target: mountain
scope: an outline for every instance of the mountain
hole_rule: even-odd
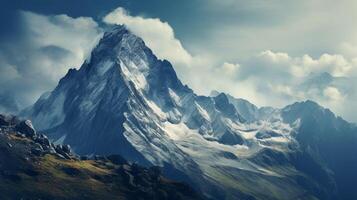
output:
[[[355,153],[357,149],[357,129],[356,125],[348,123],[340,117],[336,117],[331,111],[320,106],[317,103],[310,101],[300,103],[296,103],[286,107],[282,110],[281,114],[285,121],[290,124],[299,120],[300,125],[297,131],[296,138],[302,149],[310,154],[323,165],[327,167],[333,172],[333,176],[336,182],[339,196],[340,199],[355,199],[357,196],[357,191],[354,189],[357,184],[357,157]]]
[[[22,121],[13,116],[0,115],[0,195],[1,199],[122,199],[174,199],[178,200],[195,199],[202,199],[191,188],[186,185],[164,178],[157,167],[145,168],[136,164],[130,163],[118,155],[86,157],[79,157],[71,152],[71,148],[67,145],[55,145],[49,142],[48,138],[44,135],[36,132],[29,120]]]
[[[196,94],[178,79],[172,66],[168,61],[158,59],[141,39],[122,26],[114,26],[108,30],[79,70],[71,69],[52,92],[44,95],[30,108],[23,112],[23,116],[28,116],[40,130],[46,132],[51,141],[57,144],[69,144],[75,152],[81,155],[99,154],[103,155],[118,154],[123,155],[127,160],[134,161],[146,166],[158,165],[162,167],[164,175],[174,179],[187,182],[209,199],[336,199],[345,197],[349,194],[356,195],[352,189],[344,189],[344,184],[354,183],[355,168],[349,168],[345,171],[339,171],[341,166],[334,166],[339,159],[335,157],[344,154],[346,161],[354,162],[351,152],[355,152],[357,146],[353,146],[357,132],[356,128],[326,111],[315,116],[311,111],[322,109],[318,105],[310,102],[302,102],[300,107],[295,104],[282,109],[269,108],[259,108],[245,100],[235,98],[227,94],[219,93],[209,96],[201,96]],[[339,124],[331,135],[338,135],[345,130],[349,130],[350,149],[341,148],[341,154],[337,155],[319,152],[327,149],[322,142],[328,129],[317,129],[321,126],[330,127],[329,122]],[[346,175],[342,173],[351,173],[350,182],[343,182]],[[336,146],[343,147],[346,141],[342,140]]]
[[[227,98],[230,104],[232,104],[239,114],[248,122],[252,122],[260,120],[265,120],[269,118],[274,112],[278,110],[272,107],[263,107],[259,108],[255,105],[244,99],[240,98],[236,98],[228,94],[217,92],[219,91],[212,91],[210,95],[210,96],[214,97],[220,95],[225,95]]]

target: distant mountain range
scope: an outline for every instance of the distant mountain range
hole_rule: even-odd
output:
[[[225,93],[214,92],[209,96],[199,96],[187,86],[182,84],[169,61],[158,59],[139,37],[130,32],[125,26],[114,26],[108,30],[79,70],[71,69],[52,92],[44,94],[33,106],[23,111],[22,116],[28,117],[39,130],[45,132],[54,144],[69,144],[79,155],[101,155],[120,154],[126,159],[147,166],[157,165],[163,167],[163,173],[173,179],[186,182],[194,187],[208,199],[289,199],[357,199],[357,155],[357,127],[336,116],[330,111],[311,101],[295,103],[280,109],[269,107],[260,108],[243,99],[237,99]]]

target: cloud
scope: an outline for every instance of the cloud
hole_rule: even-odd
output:
[[[304,55],[300,57],[293,57],[285,53],[267,50],[250,59],[238,68],[236,79],[234,80],[235,84],[223,89],[225,91],[231,91],[236,96],[246,98],[259,105],[270,105],[278,107],[282,107],[295,101],[300,101],[310,99],[318,102],[351,121],[356,121],[357,108],[353,106],[357,100],[357,95],[355,87],[357,84],[357,64],[356,59],[348,59],[341,55],[336,55],[324,54],[315,59],[308,55]],[[241,90],[238,88],[250,88],[248,94],[245,90]],[[350,105],[347,109],[346,105]]]
[[[311,50],[316,37],[308,37],[301,33],[309,33],[313,30],[326,30],[325,22],[315,27],[305,19],[301,19],[295,24],[279,24],[277,19],[277,25],[270,27],[259,27],[240,26],[241,30],[237,31],[236,27],[219,24],[212,32],[212,38],[201,38],[205,42],[195,55],[185,49],[179,39],[175,37],[174,31],[170,24],[157,18],[149,18],[142,16],[133,16],[122,8],[117,8],[103,18],[104,22],[110,24],[124,24],[132,31],[143,39],[159,58],[168,60],[172,62],[181,80],[192,88],[199,94],[208,95],[212,90],[225,91],[237,97],[245,98],[260,106],[269,106],[282,107],[295,101],[301,101],[307,99],[312,99],[327,107],[351,121],[356,121],[357,107],[353,106],[357,100],[357,56],[354,55],[356,43],[349,40],[338,47],[341,53],[323,53],[313,56],[305,52],[299,56],[289,53],[290,46],[308,44],[307,49]],[[84,17],[72,18],[66,15],[45,16],[29,12],[20,12],[22,29],[17,38],[0,45],[0,87],[7,89],[2,92],[6,96],[14,96],[22,106],[28,104],[37,99],[40,94],[53,88],[70,67],[79,67],[101,35],[101,30],[93,19]],[[269,49],[272,43],[282,44],[281,48],[288,51],[280,51],[266,50],[256,55],[248,56],[244,59],[238,60],[242,48],[252,48],[250,53],[256,54],[258,48]],[[314,19],[320,22],[327,12],[318,11],[324,14]],[[279,5],[275,4],[268,9],[273,10],[280,9]],[[267,4],[258,5],[259,10],[264,10]],[[324,40],[329,37],[320,34],[319,39]],[[308,13],[307,18],[311,19],[313,13]],[[307,37],[311,39],[311,43],[306,42]],[[226,37],[232,33],[234,37]],[[296,41],[290,38],[296,36]],[[234,1],[229,2],[233,5]]]
[[[222,66],[220,68],[216,68],[218,69],[218,73],[220,71],[227,76],[236,76],[240,66],[239,64],[234,64],[226,62],[224,62]]]
[[[304,55],[301,57],[297,57],[291,58],[287,53],[275,52],[268,50],[261,53],[257,58],[262,64],[259,68],[267,67],[267,71],[268,70],[274,71],[274,73],[279,72],[285,72],[297,77],[302,76],[306,76],[312,73],[320,73],[327,72],[335,76],[346,76],[353,68],[353,62],[348,61],[341,55],[335,55],[325,54],[321,55],[317,60],[308,55]]]
[[[209,56],[205,55],[193,56],[185,49],[180,41],[175,36],[173,28],[166,22],[164,22],[157,18],[150,18],[139,16],[133,16],[123,8],[119,7],[108,14],[103,19],[103,21],[108,24],[123,24],[135,34],[142,38],[146,44],[159,58],[168,60],[173,64],[178,75],[183,82],[188,84],[200,93],[208,93],[209,88],[203,87],[201,78],[197,78],[194,74],[200,74],[204,77],[205,75],[209,76],[212,73],[213,67],[212,63],[214,62]]]
[[[342,99],[343,98],[340,92],[337,88],[329,86],[327,87],[323,90],[323,92],[324,96],[333,101],[338,101]]]
[[[290,55],[296,56],[307,54],[316,57],[325,53],[334,54],[341,54],[347,56],[347,50],[350,52],[348,56],[357,56],[355,49],[357,42],[357,28],[354,24],[357,17],[357,1],[353,0],[343,0],[339,1],[327,0],[311,0],[288,1],[273,0],[265,1],[253,0],[249,1],[239,0],[229,0],[225,1],[215,0],[208,0],[200,5],[201,13],[204,17],[200,18],[202,22],[195,22],[199,29],[194,32],[196,37],[194,41],[191,39],[189,33],[182,41],[189,40],[191,43],[185,44],[189,50],[193,49],[197,52],[204,52],[218,55],[222,59],[238,62],[266,49],[270,49],[276,52],[279,51],[286,52]],[[204,18],[210,19],[207,22]]]
[[[317,10],[318,14],[310,11],[305,18],[297,20],[296,24],[284,24],[276,18],[277,27],[254,27],[240,26],[240,30],[236,31],[236,26],[223,28],[221,23],[215,30],[211,30],[211,38],[206,38],[198,55],[192,55],[175,36],[173,29],[168,23],[156,18],[148,18],[141,16],[132,16],[124,8],[118,8],[104,17],[103,21],[110,24],[124,24],[136,34],[142,38],[158,57],[172,62],[180,78],[198,93],[208,95],[212,89],[230,93],[237,97],[245,98],[260,106],[269,106],[282,107],[295,101],[310,99],[314,100],[353,121],[356,116],[357,109],[344,109],[343,103],[353,105],[357,98],[354,89],[345,85],[357,84],[353,76],[357,76],[357,60],[340,54],[332,54],[324,53],[315,58],[307,54],[300,56],[292,56],[285,52],[278,52],[270,50],[263,51],[256,56],[247,56],[243,61],[238,63],[234,57],[239,57],[237,49],[255,47],[251,49],[256,51],[258,47],[271,46],[271,42],[282,40],[276,44],[287,44],[279,47],[290,47],[294,44],[299,44],[311,37],[302,37],[301,32],[311,34],[317,30],[325,30],[327,25],[325,21],[330,18],[326,10]],[[278,10],[282,8],[278,4],[253,4],[247,9],[270,10]],[[232,8],[239,9],[234,1],[218,5],[222,8]],[[343,47],[352,55],[353,47],[345,44]],[[259,34],[266,34],[260,41],[252,42]],[[207,41],[211,43],[218,42],[212,46],[205,46]],[[226,37],[229,33],[237,34],[233,37]],[[230,55],[226,56],[227,52],[232,52],[234,56]],[[316,22],[320,22],[317,27],[312,25]],[[297,42],[290,39],[296,36]],[[333,22],[330,26],[338,27]],[[202,48],[210,49],[210,51],[202,50]],[[320,34],[319,38],[325,38]],[[316,38],[315,34],[312,38]]]
[[[0,45],[0,86],[2,89],[2,93],[17,99],[21,108],[29,105],[35,101],[43,92],[53,89],[57,84],[60,78],[64,76],[68,69],[80,66],[100,37],[101,32],[96,22],[90,18],[85,17],[73,18],[66,15],[55,15],[47,16],[25,11],[20,11],[18,20],[19,28],[12,38],[5,39]]]
[[[128,11],[123,8],[119,7],[111,12],[103,18],[103,22],[110,24],[125,24],[130,30],[143,39],[146,43],[153,51],[159,58],[169,60],[175,64],[182,65],[188,65],[191,61],[192,57],[183,47],[180,41],[175,38],[174,32],[171,26],[166,22],[164,22],[157,18],[146,18],[138,16],[131,16]]]

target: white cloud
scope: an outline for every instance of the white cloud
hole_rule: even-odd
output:
[[[166,22],[164,22],[157,18],[146,18],[138,16],[132,16],[123,8],[119,7],[104,17],[103,21],[109,24],[125,24],[130,30],[143,39],[146,43],[153,51],[159,58],[169,60],[175,64],[182,65],[188,65],[191,61],[192,57],[183,47],[180,41],[175,38],[174,32],[171,26]]]
[[[240,0],[207,0],[202,7],[206,12],[204,12],[211,21],[203,24],[198,32],[195,41],[185,45],[190,49],[195,49],[195,52],[206,52],[217,55],[224,60],[239,61],[246,59],[259,52],[268,49],[276,51],[283,51],[295,56],[306,54],[316,57],[325,53],[334,54],[341,54],[350,58],[357,56],[356,52],[357,40],[357,28],[355,25],[355,19],[357,19],[357,1],[353,0],[343,0],[339,1],[327,0],[307,0],[291,1],[271,0],[267,1],[255,0],[248,1]],[[345,43],[345,48],[340,46]]]
[[[300,101],[310,99],[318,102],[324,106],[330,108],[335,112],[351,121],[355,121],[357,109],[354,105],[357,100],[357,96],[355,86],[357,83],[357,64],[356,59],[348,59],[341,55],[322,54],[319,58],[315,59],[308,55],[304,55],[300,57],[293,57],[285,53],[269,51],[269,50],[261,53],[240,66],[237,71],[238,77],[235,81],[235,85],[231,85],[223,90],[237,90],[233,94],[240,97],[251,97],[247,99],[259,105],[272,105],[277,107],[281,107],[296,101]],[[240,90],[236,85],[244,88],[246,87],[251,88],[249,94],[245,94],[245,90]],[[256,95],[251,95],[252,91]],[[350,105],[347,110],[346,105]]]
[[[79,67],[89,54],[94,45],[95,45],[100,37],[100,31],[96,22],[91,18],[86,17],[72,18],[66,15],[45,16],[30,12],[21,12],[22,18],[23,21],[27,30],[26,40],[31,43],[30,48],[33,48],[34,54],[28,56],[35,56],[36,60],[30,57],[28,61],[33,62],[33,66],[37,66],[40,73],[47,73],[55,82],[66,73],[69,68],[74,67]],[[47,53],[54,53],[46,56],[43,55]],[[46,49],[43,51],[40,49]]]
[[[353,68],[353,62],[346,60],[345,56],[339,55],[335,55],[325,54],[321,55],[317,60],[308,55],[304,55],[301,57],[297,57],[291,58],[287,53],[275,52],[268,50],[261,53],[257,58],[264,63],[271,65],[267,66],[270,70],[274,70],[275,68],[280,67],[279,71],[283,71],[288,72],[293,76],[306,76],[312,73],[320,73],[327,72],[335,76],[344,76],[348,75]]]
[[[22,107],[32,103],[44,92],[53,89],[57,84],[60,78],[64,76],[69,68],[78,67],[80,66],[100,37],[101,32],[96,22],[91,18],[86,17],[72,18],[66,15],[55,15],[47,16],[25,11],[20,11],[19,25],[21,29],[16,34],[15,40],[11,38],[0,45],[1,70],[0,79],[5,80],[2,75],[6,76],[6,82],[0,80],[0,85],[6,94],[13,96],[18,100]],[[2,73],[5,69],[6,72]]]
[[[118,8],[104,17],[103,21],[110,24],[124,24],[132,31],[143,39],[159,58],[166,59],[172,62],[180,78],[199,94],[209,94],[211,90],[215,90],[227,92],[237,97],[245,98],[260,106],[270,105],[278,107],[284,106],[293,102],[308,99],[314,100],[352,121],[356,121],[357,108],[354,104],[357,100],[357,92],[354,85],[357,85],[357,57],[353,56],[354,48],[353,43],[348,43],[340,48],[350,56],[339,54],[323,54],[317,57],[313,57],[309,55],[293,56],[289,53],[266,50],[256,56],[250,57],[238,63],[235,59],[227,59],[224,55],[230,48],[224,51],[218,48],[221,53],[211,54],[201,50],[200,55],[191,55],[175,36],[173,28],[167,23],[155,18],[147,18],[140,16],[132,16],[122,8]],[[12,92],[17,98],[24,99],[28,102],[37,98],[43,91],[51,89],[70,67],[78,67],[88,55],[89,52],[101,34],[99,27],[91,18],[72,18],[65,15],[45,16],[29,12],[21,12],[25,32],[19,41],[12,41],[2,50],[11,50],[6,53],[0,50],[1,65],[0,74],[8,74],[6,83],[8,88],[16,88]],[[228,43],[221,36],[217,42],[224,44],[246,46],[250,45],[233,40]],[[277,31],[267,33],[266,40]],[[289,43],[287,39],[283,37],[281,43]],[[236,54],[240,51],[230,51]],[[298,33],[298,29],[292,31]],[[20,54],[12,52],[22,52]]]
[[[345,88],[345,83],[341,84],[338,77],[351,77],[356,76],[357,61],[338,54],[323,54],[315,59],[308,54],[297,57],[292,56],[285,52],[275,52],[268,49],[253,57],[249,57],[242,63],[224,61],[226,52],[231,50],[222,51],[218,48],[213,50],[221,52],[216,54],[201,54],[208,51],[203,50],[200,55],[192,55],[186,50],[175,36],[173,29],[168,23],[156,18],[147,18],[139,16],[132,16],[122,8],[118,8],[103,18],[104,22],[111,24],[125,24],[129,29],[142,38],[158,57],[166,59],[172,62],[180,78],[199,94],[209,94],[211,90],[224,91],[238,97],[245,98],[261,106],[269,105],[281,107],[296,101],[311,99],[316,101],[338,113],[351,119],[351,112],[344,110],[341,103],[351,99],[348,103],[353,104],[354,90]],[[306,33],[320,29],[323,23],[318,26],[306,25],[306,20],[304,19],[293,25],[285,24],[292,36],[298,34],[302,31]],[[281,43],[290,44],[286,37],[281,35],[279,26],[261,33],[266,35],[265,39],[270,38],[274,35],[282,39]],[[213,40],[229,47],[240,43],[233,39],[228,44],[225,40],[233,38],[221,36]],[[321,16],[325,16],[326,12],[319,11],[324,15],[316,17],[315,21],[324,22]],[[331,74],[333,81],[329,82],[328,77],[322,77],[324,73]],[[354,84],[354,78],[347,78],[349,84]],[[257,42],[261,44],[271,44],[267,41]],[[317,15],[309,13],[309,19]],[[250,47],[243,42],[243,47]],[[278,9],[277,5],[270,9]],[[259,29],[253,29],[259,33]],[[353,112],[357,113],[357,108]],[[300,36],[296,38],[302,39]]]
[[[194,56],[189,53],[175,36],[173,28],[166,22],[164,22],[157,18],[147,18],[139,16],[131,16],[130,13],[123,8],[119,7],[111,12],[103,18],[103,21],[108,24],[123,24],[135,34],[142,38],[146,44],[154,53],[157,56],[161,59],[168,59],[173,65],[178,75],[183,82],[189,84],[194,89],[200,93],[209,93],[211,89],[202,83],[203,79],[208,78],[212,79],[211,77],[212,73],[215,69],[211,57],[206,55]],[[198,73],[202,76],[197,76]]]
[[[224,62],[222,66],[216,68],[216,73],[219,74],[224,74],[226,76],[233,78],[236,76],[240,66],[239,64],[234,64],[226,62]]]
[[[327,87],[323,90],[323,92],[324,96],[328,98],[333,101],[338,101],[342,99],[343,98],[340,92],[337,88],[329,86]]]

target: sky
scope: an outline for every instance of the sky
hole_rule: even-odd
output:
[[[2,0],[0,11],[0,110],[11,111],[20,110],[36,101],[42,93],[53,89],[69,68],[79,68],[100,38],[108,24],[125,24],[131,31],[140,36],[159,58],[169,60],[174,66],[180,79],[200,94],[208,95],[213,90],[225,92],[239,98],[244,98],[259,106],[283,107],[294,102],[309,99],[316,101],[351,122],[357,122],[357,27],[354,20],[357,19],[357,2],[353,0],[334,1],[330,0],[249,0],[182,0],[178,1],[156,0],[79,0],[75,1],[69,0]]]

